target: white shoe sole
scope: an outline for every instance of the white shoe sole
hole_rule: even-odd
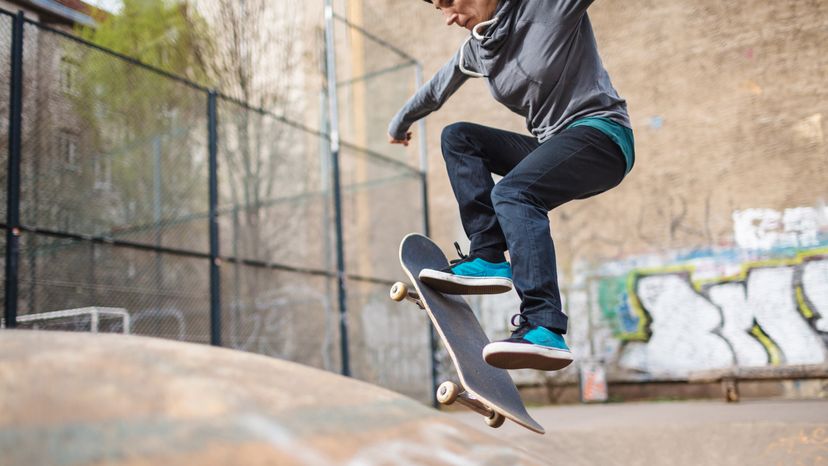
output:
[[[573,360],[573,356],[571,352],[543,346],[530,344],[505,342],[494,342],[485,346],[483,350],[483,359],[492,366],[504,369],[533,369],[545,371],[554,371],[562,369],[571,364]]]
[[[470,277],[460,276],[430,269],[422,269],[418,278],[424,283],[430,287],[445,294],[468,295],[491,294],[498,294],[507,292],[512,290],[512,280],[500,277]]]

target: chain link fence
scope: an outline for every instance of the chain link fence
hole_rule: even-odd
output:
[[[5,325],[26,328],[123,332],[201,343],[210,343],[286,359],[332,371],[340,371],[349,357],[353,375],[426,401],[431,398],[429,324],[425,314],[389,301],[388,287],[402,276],[397,257],[398,243],[406,233],[425,229],[424,181],[416,149],[388,148],[385,127],[391,114],[416,86],[416,63],[341,19],[336,26],[344,47],[338,52],[344,73],[337,83],[344,110],[340,162],[342,230],[349,343],[343,354],[336,260],[337,249],[330,141],[325,128],[317,130],[228,97],[28,19],[0,10],[0,77],[11,83],[15,66],[23,72],[20,96],[13,96],[8,85],[0,90],[2,152],[0,185],[4,262],[9,261]],[[396,57],[387,70],[372,67],[384,52]],[[21,53],[14,53],[15,28],[22,28]],[[125,316],[100,309],[125,309]],[[20,97],[21,107],[15,111],[13,97]],[[19,151],[10,139],[19,136]]]
[[[398,260],[399,243],[407,233],[424,230],[425,211],[423,166],[417,146],[389,146],[387,130],[388,123],[399,107],[418,87],[418,65],[415,60],[357,24],[335,13],[333,30],[336,46],[336,60],[339,127],[344,141],[340,151],[340,168],[345,268],[352,276],[346,283],[350,324],[349,344],[353,352],[352,371],[355,376],[423,400],[432,397],[430,320],[416,306],[395,303],[389,299],[387,283],[405,278]],[[359,4],[350,5],[349,18],[360,20]]]

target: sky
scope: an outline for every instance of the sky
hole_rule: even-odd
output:
[[[85,2],[92,5],[110,12],[115,13],[119,12],[122,6],[122,0],[85,0]]]

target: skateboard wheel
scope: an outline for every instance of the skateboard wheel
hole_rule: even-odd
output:
[[[449,405],[455,402],[460,393],[460,389],[457,385],[452,382],[446,382],[442,383],[438,388],[437,393],[437,398],[440,403],[445,405]]]
[[[390,291],[390,298],[395,301],[400,302],[404,300],[408,294],[408,290],[406,285],[401,282],[396,282],[392,287]]]
[[[491,417],[487,417],[485,421],[490,427],[494,428],[498,428],[502,426],[505,420],[505,417],[499,413],[495,412]]]

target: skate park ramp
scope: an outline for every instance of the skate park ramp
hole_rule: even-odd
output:
[[[330,373],[273,358],[221,348],[145,337],[102,334],[2,330],[0,336],[0,463],[5,466],[129,464],[267,465],[480,464],[540,464],[537,458],[490,434],[471,428],[450,416],[388,390]]]

